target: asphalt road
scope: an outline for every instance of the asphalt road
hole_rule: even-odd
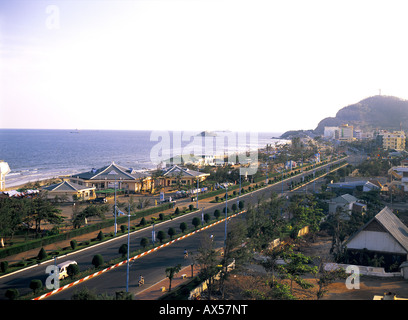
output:
[[[129,291],[135,294],[139,291],[165,278],[165,268],[180,264],[184,266],[189,265],[192,261],[185,260],[183,254],[185,247],[189,252],[193,252],[200,246],[200,237],[207,236],[214,233],[215,245],[221,247],[224,240],[224,223],[220,223],[209,230],[203,231],[147,255],[132,262],[130,269]],[[126,287],[126,264],[98,276],[47,298],[59,300],[69,300],[76,290],[86,287],[98,293],[104,293],[113,294],[117,291],[124,291]],[[57,264],[67,260],[76,260],[81,271],[93,267],[91,263],[92,257],[96,254],[101,254],[106,262],[120,256],[118,250],[121,244],[127,243],[127,235],[121,237],[84,250],[67,257],[58,259]],[[48,276],[45,272],[47,266],[55,263],[51,262],[0,278],[0,299],[5,299],[4,293],[9,288],[17,288],[21,295],[30,292],[29,284],[32,279],[40,279],[44,283]],[[241,196],[241,200],[245,201],[245,207],[251,202],[256,204],[258,197],[262,196],[267,199],[272,191],[279,194],[283,191],[288,192],[288,184],[293,179],[300,180],[298,177],[288,179],[281,183]],[[164,230],[167,236],[167,230],[172,226],[178,233],[180,224],[183,220],[190,226],[193,218],[197,216],[201,219],[201,211],[156,224],[155,231]],[[130,250],[134,251],[140,248],[140,241],[143,236],[151,239],[152,226],[144,229],[131,233],[130,244]],[[225,206],[225,202],[204,210],[204,213],[209,213],[213,218],[213,213],[216,208],[222,210]],[[136,287],[137,279],[141,273],[145,279],[145,285],[141,288]],[[230,207],[236,199],[228,200],[228,206]],[[311,183],[308,192],[313,191]],[[302,192],[301,188],[296,192]]]

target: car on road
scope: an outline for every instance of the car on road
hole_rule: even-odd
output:
[[[72,264],[77,264],[77,262],[72,260],[68,260],[70,261],[66,261],[57,265],[59,272],[59,280],[61,280],[67,278],[69,276],[67,270],[68,270],[68,266]]]

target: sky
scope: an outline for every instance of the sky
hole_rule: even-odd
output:
[[[339,109],[379,93],[408,99],[408,1],[348,0],[247,0],[128,0],[66,0],[34,1],[8,0],[0,2],[0,128],[159,130],[218,130],[284,132],[288,130],[314,129],[323,118],[334,116]]]

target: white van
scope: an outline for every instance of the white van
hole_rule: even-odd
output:
[[[57,265],[57,266],[59,269],[59,279],[66,279],[64,278],[68,277],[67,269],[69,265],[73,264],[77,264],[77,262],[75,261],[71,261],[69,260]]]

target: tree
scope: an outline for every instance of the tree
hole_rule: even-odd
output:
[[[209,214],[207,213],[205,214],[204,215],[204,219],[205,223],[208,223],[209,222],[211,218]]]
[[[244,202],[240,200],[238,206],[241,211],[243,210],[244,206]]]
[[[148,244],[149,240],[147,239],[149,238],[143,237],[140,242],[140,245],[145,249]]]
[[[180,226],[179,226],[182,232],[183,234],[184,232],[187,228],[188,227],[186,222],[184,222],[180,223]]]
[[[41,233],[41,224],[43,220],[51,224],[57,224],[62,222],[63,218],[60,214],[62,211],[54,206],[52,203],[43,196],[37,196],[35,199],[31,199],[29,207],[29,219],[35,222],[35,229],[37,233]]]
[[[68,276],[72,279],[73,277],[79,273],[79,266],[75,263],[71,264],[67,267],[67,272]]]
[[[220,216],[220,212],[217,208],[214,212],[214,217],[218,220]]]
[[[169,279],[169,293],[171,290],[171,285],[174,275],[178,273],[181,269],[181,264],[179,264],[173,267],[170,267],[166,268],[165,273],[166,271],[166,275]]]
[[[119,252],[122,256],[123,259],[127,254],[128,249],[128,245],[126,244],[122,244],[119,248]]]
[[[73,223],[74,228],[79,228],[83,225],[84,225],[87,220],[88,219],[92,217],[98,217],[104,219],[105,219],[105,213],[107,213],[110,209],[109,205],[108,204],[104,205],[98,205],[92,204],[88,206],[83,210],[74,212],[72,220],[72,225]]]
[[[223,256],[221,261],[222,269],[220,275],[220,290],[222,294],[222,299],[224,299],[224,284],[229,274],[227,269],[229,264],[234,261],[236,266],[241,264],[248,260],[249,256],[249,252],[247,247],[242,245],[246,239],[246,229],[245,224],[241,221],[237,220],[233,220],[229,222],[225,248]]]
[[[19,296],[20,295],[18,290],[13,288],[11,289],[7,289],[7,291],[5,293],[5,297],[9,299],[10,300],[16,300]]]
[[[161,244],[166,237],[166,235],[164,231],[160,230],[157,235],[158,240],[159,238],[159,240]]]
[[[176,207],[174,214],[177,215],[179,215],[180,211],[178,207]]]
[[[339,279],[347,279],[347,275],[344,270],[345,269],[339,268],[331,270],[326,270],[323,268],[323,264],[321,258],[320,260],[319,271],[316,275],[318,287],[318,289],[316,293],[317,297],[317,299],[321,299],[328,290],[327,289],[328,286]]]
[[[204,237],[201,242],[201,245],[198,249],[197,253],[193,259],[195,264],[199,266],[201,276],[204,281],[208,280],[208,288],[209,300],[211,300],[211,294],[213,285],[213,281],[212,277],[217,273],[218,269],[217,264],[218,266],[218,257],[219,253],[214,249],[213,241],[208,237]]]
[[[170,227],[168,230],[168,234],[170,237],[171,240],[172,238],[175,234],[176,233],[174,228]]]
[[[34,294],[35,294],[40,290],[42,289],[43,285],[42,286],[42,281],[38,279],[34,279],[30,281],[29,288],[32,289]]]
[[[308,265],[311,261],[311,258],[306,256],[301,253],[294,253],[292,245],[287,245],[281,256],[286,263],[277,267],[277,268],[281,277],[284,278],[289,279],[290,281],[291,294],[293,294],[293,280],[304,289],[307,289],[313,287],[313,284],[312,284],[301,277],[307,273],[311,273],[314,274],[318,272],[317,267],[312,267]]]
[[[102,241],[104,239],[104,235],[102,231],[102,230],[98,233],[97,238],[97,240]]]
[[[146,225],[146,221],[145,217],[143,217],[140,222],[139,225],[142,226]]]
[[[41,248],[39,252],[37,257],[39,260],[43,260],[47,258],[47,254],[44,248]]]
[[[98,254],[97,254],[93,257],[92,262],[95,268],[101,267],[99,266],[103,265],[104,261],[102,255]]]
[[[200,219],[198,217],[194,217],[192,220],[192,223],[195,228],[196,230],[197,228],[200,224]]]
[[[73,250],[75,250],[77,247],[77,240],[74,239],[70,241],[70,245]]]

